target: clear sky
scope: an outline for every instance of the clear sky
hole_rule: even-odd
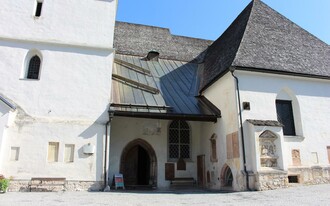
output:
[[[250,0],[118,0],[117,20],[126,22],[142,24],[168,28],[170,29],[172,34],[205,39],[214,40],[218,38],[233,21],[244,8],[249,4]],[[271,7],[320,39],[330,45],[330,0],[264,0],[262,1]]]

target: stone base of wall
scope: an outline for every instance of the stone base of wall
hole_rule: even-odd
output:
[[[34,191],[43,192],[43,191],[47,192],[51,191],[55,192],[60,191],[102,191],[103,189],[103,181],[67,181],[65,185],[63,187],[62,185],[56,186],[46,186],[48,185],[38,187],[37,189],[33,188],[32,191]],[[29,184],[30,180],[12,180],[11,179],[10,184],[8,191],[11,192],[30,192]]]
[[[260,191],[267,190],[272,190],[280,188],[284,188],[288,187],[288,179],[287,172],[282,171],[278,170],[266,170],[264,171],[259,171],[255,176],[256,180],[255,189]]]
[[[330,183],[330,167],[325,167],[315,166],[313,167],[293,167],[288,169],[288,176],[297,176],[298,182],[298,183],[310,185],[308,184],[319,184]]]

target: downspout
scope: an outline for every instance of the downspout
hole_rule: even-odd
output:
[[[108,129],[110,125],[113,118],[113,111],[109,110],[108,112],[109,116],[109,120],[106,122],[105,129],[105,141],[104,158],[104,191],[108,190],[107,179],[108,178],[107,175],[107,161],[108,145]]]
[[[236,82],[237,95],[238,99],[239,111],[240,124],[241,136],[242,145],[243,155],[243,159],[244,171],[246,175],[246,185],[248,190],[251,191],[251,188],[249,186],[249,175],[246,166],[246,155],[245,151],[244,134],[243,128],[242,113],[241,102],[240,98],[239,83],[238,79],[234,74],[235,68],[231,68],[230,71],[233,77],[235,78]]]

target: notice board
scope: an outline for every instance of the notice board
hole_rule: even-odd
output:
[[[121,187],[121,188],[125,189],[124,184],[124,179],[123,174],[116,174],[114,175],[115,187],[116,189]]]

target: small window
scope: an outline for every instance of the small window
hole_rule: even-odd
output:
[[[39,56],[36,55],[32,57],[29,62],[27,74],[27,79],[39,79],[39,73],[40,69],[41,61],[39,57]]]
[[[35,11],[35,15],[36,17],[40,17],[41,16],[42,6],[43,2],[41,0],[37,0],[36,8]]]
[[[284,135],[296,136],[295,130],[295,127],[293,114],[292,105],[291,101],[283,100],[276,100],[276,108],[278,121],[282,124],[283,124],[283,131]]]
[[[186,159],[190,159],[190,151],[191,147],[190,136],[190,128],[187,122],[182,120],[173,120],[169,126],[169,135],[168,144],[169,160],[174,161],[178,160],[180,158]]]
[[[66,144],[65,146],[64,161],[67,162],[73,162],[74,160],[74,146],[75,148],[74,144]]]
[[[296,175],[291,175],[287,177],[289,178],[288,179],[289,183],[299,183],[299,177]]]
[[[11,147],[10,161],[18,161],[19,159],[19,157],[20,147]]]
[[[58,157],[59,143],[57,142],[49,142],[48,147],[48,162],[58,162]]]

